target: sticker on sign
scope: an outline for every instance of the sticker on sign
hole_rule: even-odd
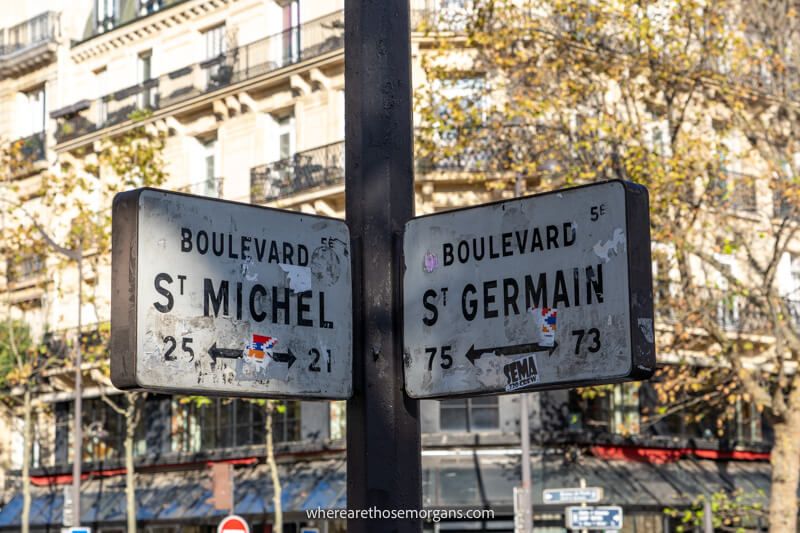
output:
[[[242,396],[346,399],[351,395],[352,335],[350,252],[349,230],[341,220],[150,189],[141,189],[118,194],[113,203],[112,240],[111,378],[114,385],[121,389],[142,388],[169,392]]]
[[[410,397],[421,398],[501,393],[608,383],[650,378],[655,367],[648,197],[645,187],[621,181],[611,181],[474,207],[419,217],[407,223],[404,236],[404,354],[405,386]]]

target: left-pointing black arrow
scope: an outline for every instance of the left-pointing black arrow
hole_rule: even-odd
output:
[[[466,353],[466,357],[474,366],[476,360],[480,358],[483,354],[493,353],[497,356],[508,355],[515,355],[525,353],[533,353],[535,352],[548,351],[551,356],[558,346],[557,341],[551,346],[544,346],[537,343],[531,343],[515,345],[478,349],[475,348],[474,344],[470,347]]]
[[[208,352],[212,359],[213,363],[216,363],[217,359],[220,358],[238,359],[243,357],[243,350],[237,349],[233,349],[217,348],[216,343],[214,343]]]

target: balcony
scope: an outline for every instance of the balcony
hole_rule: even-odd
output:
[[[58,32],[59,14],[55,12],[46,12],[33,18],[8,28],[0,29],[0,77],[18,76],[26,72],[43,66],[55,60],[56,54],[56,39]]]
[[[20,145],[20,154],[23,159],[31,163],[43,160],[45,157],[45,142],[46,136],[44,131],[22,138],[17,141]]]
[[[344,44],[344,15],[341,10],[296,27],[240,47],[233,48],[214,58],[185,67],[93,100],[84,100],[51,113],[51,117],[57,120],[56,141],[62,143],[128,120],[135,112],[145,110],[156,111],[229,86],[329,52],[342,49]]]
[[[46,167],[46,149],[45,151],[46,134],[42,131],[16,140],[11,142],[9,153],[9,168],[11,177],[16,178],[27,176]]]
[[[774,334],[775,323],[759,302],[745,296],[719,289],[696,287],[685,294],[681,285],[677,283],[656,282],[654,286],[654,301],[657,319],[666,324],[673,324],[679,321],[686,323],[694,323],[698,316],[710,316],[720,329],[731,334]],[[800,299],[783,297],[782,301],[788,313],[788,320],[793,327],[800,329]]]
[[[299,193],[344,183],[344,141],[339,141],[331,144],[294,154],[294,156],[271,163],[251,168],[251,203],[261,203],[273,201],[279,198]]]

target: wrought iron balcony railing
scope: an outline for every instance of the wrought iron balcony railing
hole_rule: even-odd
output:
[[[10,174],[15,177],[26,174],[37,169],[36,163],[45,159],[46,155],[45,147],[46,135],[44,131],[14,140],[10,144],[8,155],[9,155],[9,166]]]
[[[28,162],[34,162],[42,160],[45,158],[45,145],[46,135],[44,131],[42,131],[20,139],[16,142],[20,143],[19,149],[21,157]]]
[[[57,120],[56,141],[61,143],[127,120],[138,110],[157,110],[227,86],[245,80],[333,51],[342,49],[344,44],[344,11],[338,11],[266,38],[228,50],[216,57],[185,67],[93,100],[85,100],[53,112],[51,116]]]
[[[654,299],[656,318],[666,323],[689,320],[696,321],[690,315],[704,315],[712,319],[720,329],[732,333],[761,334],[769,334],[774,331],[775,325],[771,316],[766,312],[762,302],[754,297],[740,295],[720,289],[697,287],[692,288],[687,295],[679,284],[658,282],[654,286]],[[800,299],[793,297],[783,297],[782,301],[788,313],[788,319],[794,327],[800,329]]]
[[[297,153],[290,157],[271,163],[251,168],[251,203],[261,203],[275,200],[282,197],[322,187],[335,185],[344,183],[344,141],[339,141],[328,145]]]

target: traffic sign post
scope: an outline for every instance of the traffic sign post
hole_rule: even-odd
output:
[[[543,504],[561,504],[586,503],[597,503],[601,501],[604,493],[602,487],[578,487],[574,488],[567,488],[545,489],[543,492]]]
[[[532,511],[530,489],[525,487],[513,487],[514,516],[514,533],[530,533],[529,525],[532,521]]]
[[[218,526],[217,533],[250,533],[250,527],[246,520],[239,516],[235,515],[229,515],[222,520]]]
[[[112,250],[111,379],[119,389],[143,388],[173,393],[220,394],[239,396],[347,399],[352,393],[352,304],[349,233],[344,221],[152,189],[140,189],[116,195],[113,206]]]
[[[566,528],[575,530],[579,529],[594,530],[617,530],[622,529],[623,523],[623,511],[621,507],[617,506],[572,506],[566,508]]]
[[[404,348],[406,389],[413,398],[468,396],[592,385],[650,378],[655,366],[648,199],[645,187],[622,181],[611,181],[469,208],[419,217],[407,223],[404,238]]]
[[[347,509],[422,509],[420,428],[417,402],[405,395],[403,390],[401,259],[400,239],[404,224],[412,217],[414,203],[410,50],[410,13],[408,0],[377,1],[345,0],[345,188],[347,221],[353,237],[354,307],[354,348],[353,397],[347,404]],[[417,533],[423,530],[420,519],[371,520],[348,520],[347,531],[353,533],[384,531],[396,533]]]

